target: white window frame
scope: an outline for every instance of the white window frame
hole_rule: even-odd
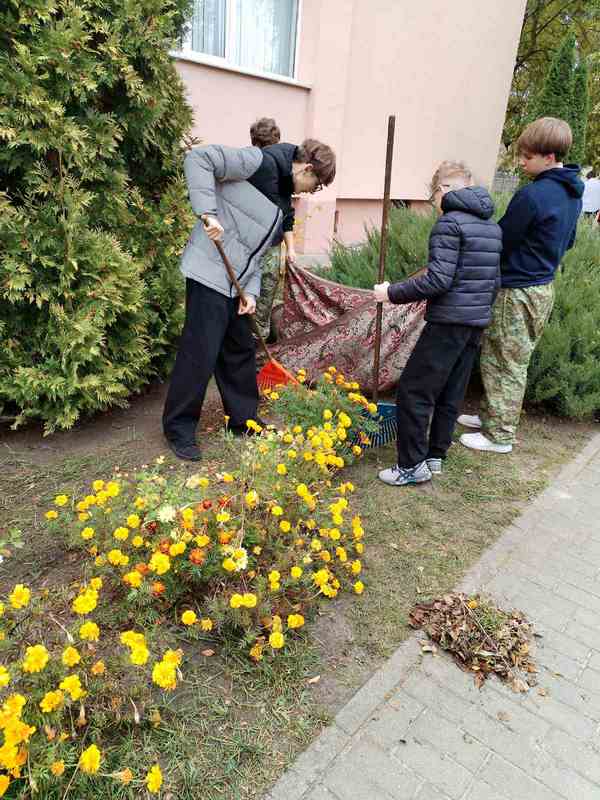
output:
[[[231,0],[226,0],[225,39],[225,56],[223,57],[196,51],[191,48],[191,29],[183,39],[181,48],[171,51],[171,55],[177,59],[194,62],[224,69],[230,71],[274,81],[310,88],[309,85],[298,80],[298,71],[303,5],[303,0],[297,0],[297,14],[294,47],[294,75],[290,76],[264,71],[258,71],[239,66],[227,56],[235,50],[235,35],[237,27],[235,23],[235,2]]]

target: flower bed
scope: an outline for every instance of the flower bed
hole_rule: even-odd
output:
[[[114,763],[110,737],[156,721],[162,693],[172,693],[184,678],[185,658],[192,656],[201,638],[235,636],[254,662],[274,658],[303,625],[320,599],[336,597],[341,591],[362,594],[363,527],[351,504],[352,484],[336,479],[336,472],[362,453],[355,436],[367,438],[376,423],[357,414],[359,407],[368,406],[358,388],[331,370],[312,391],[302,386],[271,393],[271,403],[289,423],[280,430],[264,430],[254,421],[247,422],[250,434],[239,449],[239,466],[233,471],[210,475],[176,476],[160,460],[135,475],[119,474],[94,480],[82,499],[59,494],[45,516],[58,545],[82,552],[82,575],[77,585],[63,591],[35,591],[18,583],[2,605],[3,640],[0,644],[0,731],[0,794],[38,791],[44,797],[59,780],[77,796],[91,796],[99,790],[90,782],[100,777],[159,793],[164,781],[159,763],[149,764],[146,774],[134,775],[126,765]]]

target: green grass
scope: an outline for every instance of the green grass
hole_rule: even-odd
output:
[[[589,428],[531,417],[521,426],[521,444],[509,458],[474,453],[454,446],[442,476],[429,486],[404,489],[391,488],[377,481],[376,470],[394,461],[394,447],[371,452],[343,475],[357,486],[355,503],[362,513],[366,533],[363,580],[368,588],[360,598],[326,602],[306,633],[272,662],[251,663],[233,639],[224,642],[207,639],[187,647],[183,681],[165,706],[158,706],[161,720],[157,727],[122,722],[113,732],[112,764],[141,771],[158,758],[177,800],[257,800],[338,709],[409,633],[407,618],[413,603],[449,590],[520,511],[526,501],[540,491],[561,464],[583,444]],[[55,457],[39,464],[23,450],[6,451],[0,469],[0,491],[5,500],[0,511],[0,526],[20,526],[26,541],[25,549],[0,567],[3,589],[22,577],[34,585],[66,585],[78,575],[78,556],[69,557],[46,536],[41,521],[44,510],[59,489],[74,493],[96,476],[106,476],[116,464],[125,472],[163,452],[161,445],[137,438],[115,445],[108,441],[71,455]],[[205,445],[205,464],[211,469],[235,463],[236,446],[224,447],[217,436]],[[121,800],[143,796],[138,788],[125,787],[117,781],[103,781],[103,800]],[[58,800],[62,796],[49,787],[40,788],[45,800]],[[94,794],[92,782],[88,794],[71,790],[69,798],[85,800]],[[201,655],[208,646],[216,652],[212,657]],[[191,469],[169,461],[175,470]]]

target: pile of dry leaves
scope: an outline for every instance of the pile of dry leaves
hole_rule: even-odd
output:
[[[439,647],[451,653],[457,664],[464,670],[474,673],[476,685],[481,686],[490,674],[494,673],[509,684],[515,692],[524,692],[537,683],[537,669],[530,656],[530,642],[533,634],[531,625],[521,611],[506,612],[498,608],[489,600],[478,595],[470,596],[453,592],[428,603],[417,604],[410,613],[410,623],[413,628],[424,630]],[[434,652],[436,648],[428,648]]]

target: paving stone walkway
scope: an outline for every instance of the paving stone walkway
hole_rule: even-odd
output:
[[[474,685],[472,677],[460,671],[446,655],[422,654],[418,635],[409,638],[342,710],[309,749],[302,754],[269,793],[268,800],[600,800],[600,435],[596,435],[581,453],[485,554],[459,587],[465,591],[483,590],[492,594],[500,604],[525,610],[543,638],[537,639],[534,655],[540,671],[538,688],[520,696],[491,678],[480,692]]]

